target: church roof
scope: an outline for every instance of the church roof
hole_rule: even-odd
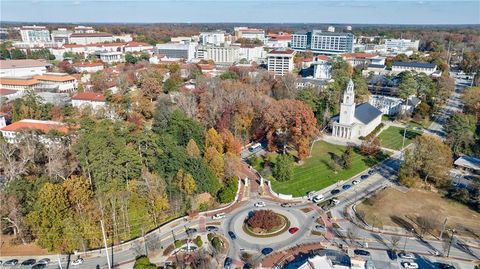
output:
[[[383,113],[378,109],[367,102],[368,103],[363,103],[355,107],[355,118],[361,122],[365,124],[369,123]]]

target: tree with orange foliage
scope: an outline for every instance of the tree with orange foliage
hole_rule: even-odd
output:
[[[225,129],[220,134],[222,138],[224,145],[224,152],[226,153],[230,153],[237,156],[240,156],[242,146],[240,142],[229,130]]]

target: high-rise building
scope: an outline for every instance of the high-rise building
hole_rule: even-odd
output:
[[[280,48],[270,51],[267,55],[267,69],[272,72],[276,75],[280,75],[282,76],[288,73],[293,71],[294,66],[293,59],[295,54],[294,50],[286,48]]]
[[[315,53],[326,54],[334,54],[349,53],[353,52],[353,45],[354,35],[350,33],[341,33],[323,32],[320,30],[314,30],[310,32],[304,32],[296,33],[292,34],[291,48],[298,51],[310,50]]]
[[[50,34],[48,29],[44,26],[38,26],[34,25],[32,26],[23,26],[20,30],[20,34],[23,42],[30,43],[45,42],[49,42],[50,40]]]

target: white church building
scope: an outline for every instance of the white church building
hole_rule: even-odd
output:
[[[332,118],[332,136],[344,139],[352,140],[360,137],[361,136],[366,136],[374,130],[381,122],[382,113],[380,110],[368,103],[363,103],[357,106],[354,99],[355,98],[354,85],[353,81],[350,80],[344,93],[339,115]]]

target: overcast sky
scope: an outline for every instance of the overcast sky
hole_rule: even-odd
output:
[[[115,0],[0,0],[0,21],[52,22],[91,22],[122,22],[126,23],[177,22],[185,23],[208,22],[245,22],[300,23],[318,23],[401,24],[480,24],[480,0],[461,1],[433,0],[414,1],[410,0],[393,1],[385,0],[362,1],[354,0],[332,0],[328,1],[316,0],[186,0],[141,0],[137,1]]]

